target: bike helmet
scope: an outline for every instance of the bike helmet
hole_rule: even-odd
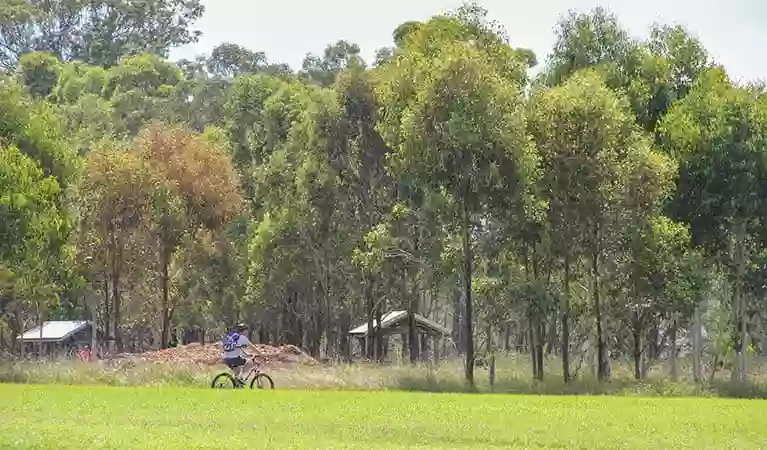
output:
[[[244,323],[238,323],[234,328],[236,331],[241,333],[248,329],[249,327]]]

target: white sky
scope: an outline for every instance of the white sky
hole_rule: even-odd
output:
[[[392,30],[406,20],[424,20],[435,14],[459,7],[461,0],[328,0],[324,1],[292,0],[203,0],[207,12],[196,24],[203,33],[200,42],[172,51],[172,58],[191,57],[208,52],[220,42],[233,42],[255,51],[264,51],[271,62],[285,62],[297,69],[307,52],[320,53],[327,44],[343,39],[358,43],[366,60],[371,61],[376,49],[390,45]],[[542,64],[554,41],[553,28],[559,17],[569,9],[584,11],[601,4],[617,15],[623,26],[636,36],[645,36],[653,21],[687,26],[688,30],[699,37],[712,55],[734,78],[744,80],[767,79],[767,0],[633,0],[594,1],[590,0],[485,0],[476,2],[488,9],[490,18],[500,21],[508,31],[513,45],[533,49]]]

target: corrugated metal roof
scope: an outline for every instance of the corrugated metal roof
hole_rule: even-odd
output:
[[[42,339],[41,336],[41,331],[39,326],[24,332],[23,335],[18,337],[24,340],[37,341],[41,340],[48,341],[60,341],[90,325],[88,321],[45,321],[42,327]]]
[[[382,316],[381,324],[381,328],[385,329],[397,322],[407,317],[407,311],[398,310],[400,311],[390,311]],[[418,314],[415,314],[415,318],[417,323],[440,333],[444,335],[450,334],[450,331],[437,323],[430,320]],[[369,324],[365,323],[349,331],[349,334],[354,335],[367,335],[368,325]],[[373,326],[376,327],[376,322],[374,318],[373,322]]]
[[[408,313],[405,311],[390,311],[382,316],[382,324],[381,328],[386,328],[387,325],[395,321]],[[349,334],[367,334],[368,323],[365,323],[351,330]],[[373,326],[376,327],[377,323],[375,319],[373,321]]]

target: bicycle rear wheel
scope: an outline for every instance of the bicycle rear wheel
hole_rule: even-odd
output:
[[[232,375],[225,373],[221,373],[216,376],[213,380],[211,384],[211,388],[226,389],[233,389],[237,387],[236,381]]]
[[[274,383],[270,376],[264,373],[260,373],[255,376],[251,382],[250,387],[252,389],[256,388],[261,389],[274,389]]]

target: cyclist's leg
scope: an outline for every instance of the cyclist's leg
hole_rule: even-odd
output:
[[[242,363],[241,358],[228,358],[223,361],[235,377],[240,378],[240,370]]]
[[[231,360],[230,368],[234,374],[236,378],[242,379],[244,373],[243,368],[245,367],[246,361],[243,357],[238,357]]]
[[[243,357],[241,357],[240,362],[240,364],[238,368],[239,370],[239,375],[238,375],[242,380],[247,375],[250,369],[251,364],[249,360],[247,360]]]

